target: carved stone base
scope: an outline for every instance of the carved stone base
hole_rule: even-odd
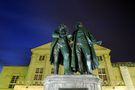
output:
[[[49,77],[45,78],[44,83],[44,90],[101,90],[101,81],[98,77],[91,75],[50,75],[52,76],[47,76]]]

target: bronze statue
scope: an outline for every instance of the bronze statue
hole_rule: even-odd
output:
[[[95,50],[93,45],[96,43],[97,44],[101,44],[101,42],[96,42],[96,41],[90,32],[85,28],[81,22],[79,22],[76,26],[76,31],[72,34],[74,35],[70,35],[68,34],[68,30],[66,26],[67,25],[61,24],[58,28],[58,29],[54,31],[52,35],[53,39],[51,46],[50,60],[51,64],[54,64],[54,74],[58,74],[59,67],[59,63],[60,64],[64,65],[64,74],[72,74],[72,71],[75,72],[79,71],[81,75],[82,74],[92,74],[92,70],[96,69],[97,68],[99,64],[98,59],[96,55]]]
[[[64,74],[71,74],[70,59],[71,61],[70,56],[70,48],[68,40],[68,30],[66,26],[67,25],[62,24],[58,27],[57,31],[56,29],[52,35],[53,40],[51,45],[51,49],[50,60],[51,64],[54,64],[54,74],[58,74],[59,66],[59,64],[64,64]]]
[[[95,50],[93,44],[97,42],[96,41],[90,32],[85,28],[81,22],[79,22],[76,26],[76,30],[73,34],[73,42],[74,42],[73,46],[72,57],[71,66],[73,70],[78,71],[82,74],[86,73],[88,74],[92,74],[92,70],[93,70],[98,67],[99,64],[98,59],[96,55]]]

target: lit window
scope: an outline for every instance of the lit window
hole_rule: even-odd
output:
[[[98,74],[100,78],[104,81],[107,81],[107,76],[105,70],[105,68],[99,68],[98,70]]]
[[[10,88],[14,88],[15,85],[19,77],[20,76],[13,76],[10,82],[9,87]]]
[[[35,73],[34,80],[42,80],[42,75],[43,77],[42,73],[43,75],[43,68],[36,68]]]

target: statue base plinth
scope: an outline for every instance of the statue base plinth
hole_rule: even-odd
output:
[[[91,75],[50,75],[52,76],[47,76],[44,81],[44,90],[102,90],[101,87],[102,89],[101,85],[101,81],[97,76]]]

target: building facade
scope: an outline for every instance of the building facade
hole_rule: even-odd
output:
[[[50,51],[50,43],[48,43],[41,46],[31,49],[32,54],[31,56],[31,60],[29,66],[4,66],[0,77],[0,90],[43,90],[43,86],[42,82],[46,77],[47,76],[53,74],[54,70],[52,64],[51,66],[49,61]],[[135,63],[127,62],[111,63],[110,52],[111,50],[107,48],[97,45],[94,46],[94,47],[96,51],[96,55],[98,56],[100,65],[98,66],[100,67],[92,72],[104,81],[103,82],[102,89],[105,90],[135,90],[135,68]],[[59,72],[59,73],[61,76],[64,72],[63,66],[60,65]],[[80,73],[76,73],[74,74],[78,74]]]
[[[13,89],[18,81],[19,83],[20,81],[20,85],[24,84],[23,83],[22,81],[24,81],[27,74],[28,68],[27,66],[4,66],[0,75],[0,90],[13,90]]]

